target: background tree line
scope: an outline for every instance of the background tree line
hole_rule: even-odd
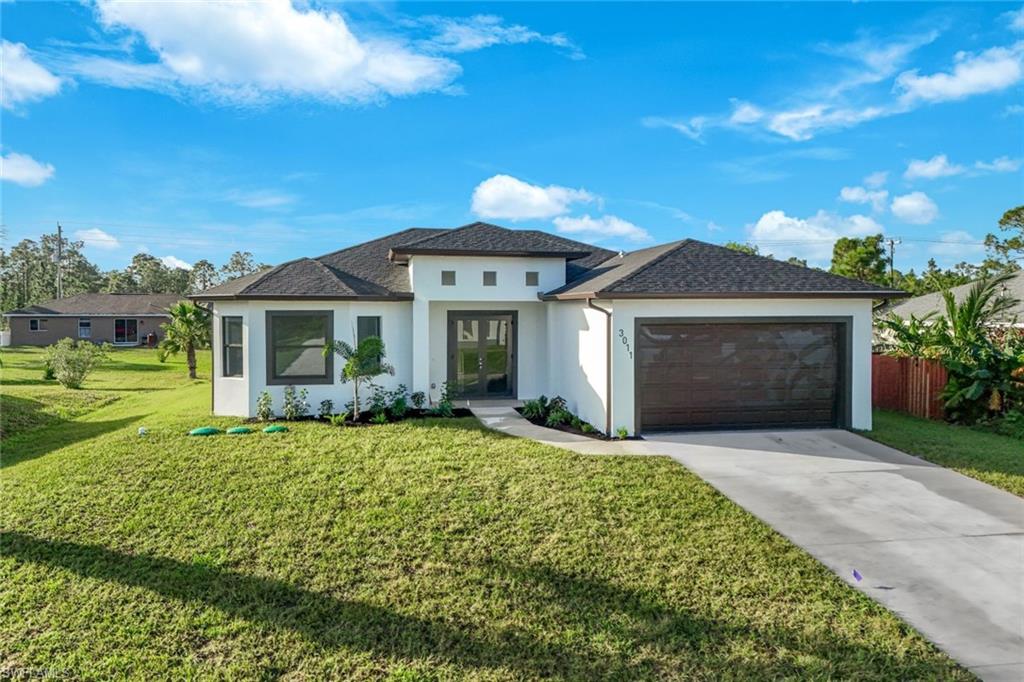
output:
[[[895,269],[890,277],[890,265],[884,236],[880,234],[863,237],[842,237],[835,242],[829,272],[835,274],[904,290],[915,296],[954,287],[983,278],[1019,271],[1024,261],[1024,206],[1018,206],[1005,212],[998,222],[1000,233],[987,235],[985,239],[986,256],[980,264],[961,262],[947,269],[940,268],[934,259],[930,259],[926,267],[920,274],[911,269],[905,272]],[[724,246],[741,252],[762,255],[756,245],[730,242]],[[807,266],[806,261],[790,257],[787,262]]]
[[[215,285],[269,267],[256,261],[250,252],[237,251],[219,268],[205,259],[196,262],[191,269],[171,267],[148,253],[137,253],[126,268],[103,271],[83,254],[83,242],[64,238],[61,251],[63,292],[65,297],[83,293],[172,293],[184,295],[201,291]],[[50,300],[57,297],[57,233],[42,234],[38,240],[24,239],[8,250],[0,248],[0,310],[6,311]]]

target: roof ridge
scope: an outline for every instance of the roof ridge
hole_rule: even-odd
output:
[[[384,235],[377,238],[351,245],[314,257],[313,260],[317,260],[348,251],[353,249],[362,247],[409,232],[416,230],[438,230],[449,231],[449,228],[408,227],[402,230]],[[433,234],[423,238],[424,239],[437,235]]]
[[[479,221],[475,222],[452,228],[410,228],[413,229],[433,229],[440,230],[442,233],[435,233],[414,241],[396,245],[391,248],[407,248],[438,237],[442,234],[450,234],[454,232],[460,232],[467,229],[479,226],[485,226],[506,230],[510,229],[496,225]]]
[[[601,289],[610,289],[626,282],[637,275],[641,271],[660,262],[683,247],[695,241],[689,238],[685,238],[675,243],[675,245],[667,249],[656,257],[638,266],[630,272],[606,285]],[[644,249],[632,252],[636,253]],[[648,247],[652,249],[659,247]]]

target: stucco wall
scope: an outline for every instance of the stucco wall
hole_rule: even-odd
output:
[[[740,299],[718,300],[622,300],[613,301],[612,404],[613,428],[625,427],[633,434],[636,428],[634,410],[634,363],[630,353],[635,342],[633,338],[636,318],[669,317],[852,317],[851,362],[851,420],[853,429],[871,429],[871,336],[872,330],[871,301],[859,299]]]
[[[214,318],[213,366],[214,370],[214,412],[221,415],[254,416],[258,396],[265,388],[273,396],[275,412],[279,414],[285,386],[279,385],[267,386],[267,366],[266,311],[333,311],[333,338],[353,342],[355,338],[356,317],[363,315],[381,317],[381,333],[386,349],[387,359],[396,369],[395,376],[383,375],[374,381],[389,391],[400,384],[411,385],[411,302],[257,301],[226,301],[213,304]],[[246,373],[241,377],[223,377],[221,341],[222,327],[221,316],[238,315],[243,318],[243,363]],[[311,411],[315,413],[321,400],[331,399],[339,412],[353,396],[353,384],[340,382],[340,358],[334,357],[333,383],[308,385],[295,384],[297,389],[306,388]]]
[[[560,395],[565,398],[570,410],[602,431],[606,431],[606,344],[607,316],[579,301],[547,302],[548,336],[547,371],[548,377],[546,392],[549,397]],[[602,301],[601,306],[608,308]]]
[[[537,301],[538,294],[563,286],[565,282],[565,260],[561,258],[467,257],[413,256],[410,262],[410,275],[416,299],[434,301]],[[444,269],[456,272],[456,286],[441,286],[441,273]],[[525,275],[526,271],[537,271],[539,278],[539,286],[525,286]],[[496,271],[496,286],[483,286],[483,271]]]
[[[62,338],[78,339],[78,316],[47,316],[31,317],[7,317],[11,332],[11,345],[22,345],[45,346],[50,345]],[[97,343],[114,343],[114,317],[100,316],[81,316],[91,320],[91,335],[87,340]],[[163,338],[163,332],[160,325],[169,321],[167,316],[126,316],[130,319],[138,320],[139,345],[145,344],[147,335],[152,332],[156,334],[158,340]],[[37,332],[29,331],[30,319],[46,319],[47,331]]]

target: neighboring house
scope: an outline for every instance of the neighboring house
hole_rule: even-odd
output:
[[[47,346],[62,338],[83,339],[96,343],[108,342],[118,346],[134,346],[148,343],[152,334],[154,342],[164,337],[160,324],[170,321],[166,310],[184,297],[174,294],[111,294],[85,293],[61,299],[57,299],[3,313],[10,330],[10,345]]]
[[[886,307],[882,312],[887,313],[892,312],[905,319],[909,319],[912,314],[918,318],[922,318],[931,313],[938,315],[945,315],[945,303],[941,292],[934,292],[906,300],[894,305]],[[1004,286],[1004,294],[1009,297],[1017,299],[1018,303],[1003,321],[1004,325],[1024,326],[1024,270],[1016,273]],[[949,289],[957,301],[962,301],[973,285],[970,283]]]
[[[352,396],[352,385],[340,383],[338,358],[321,354],[325,342],[381,336],[396,374],[376,380],[387,389],[402,384],[437,400],[445,383],[463,399],[529,399],[543,394],[564,396],[571,410],[601,429],[740,428],[835,427],[870,428],[872,299],[902,296],[901,292],[689,239],[623,254],[533,230],[511,230],[482,222],[454,229],[410,229],[312,259],[302,258],[213,288],[193,297],[211,303],[214,316],[214,412],[223,415],[253,416],[259,393],[268,388],[278,407],[286,384],[308,389],[311,405],[330,398],[339,410]]]

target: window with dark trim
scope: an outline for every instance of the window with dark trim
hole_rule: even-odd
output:
[[[441,270],[441,282],[442,286],[456,286],[456,275],[455,271],[447,270]]]
[[[243,366],[243,325],[241,316],[223,316],[222,321],[222,375],[226,377],[242,377],[244,373]]]
[[[34,318],[29,320],[29,329],[34,332],[47,331],[48,325],[48,319],[38,319]]]
[[[78,318],[78,338],[91,338],[91,318]]]
[[[323,354],[325,344],[333,343],[333,311],[266,311],[267,339],[267,383],[271,385],[298,384],[328,384],[333,382],[333,353]]]
[[[527,271],[525,274],[525,286],[539,286],[539,273],[536,271]]]
[[[357,316],[357,344],[369,337],[374,337],[381,338],[381,320],[380,316]]]
[[[483,286],[497,286],[497,275],[496,271],[483,271]]]

